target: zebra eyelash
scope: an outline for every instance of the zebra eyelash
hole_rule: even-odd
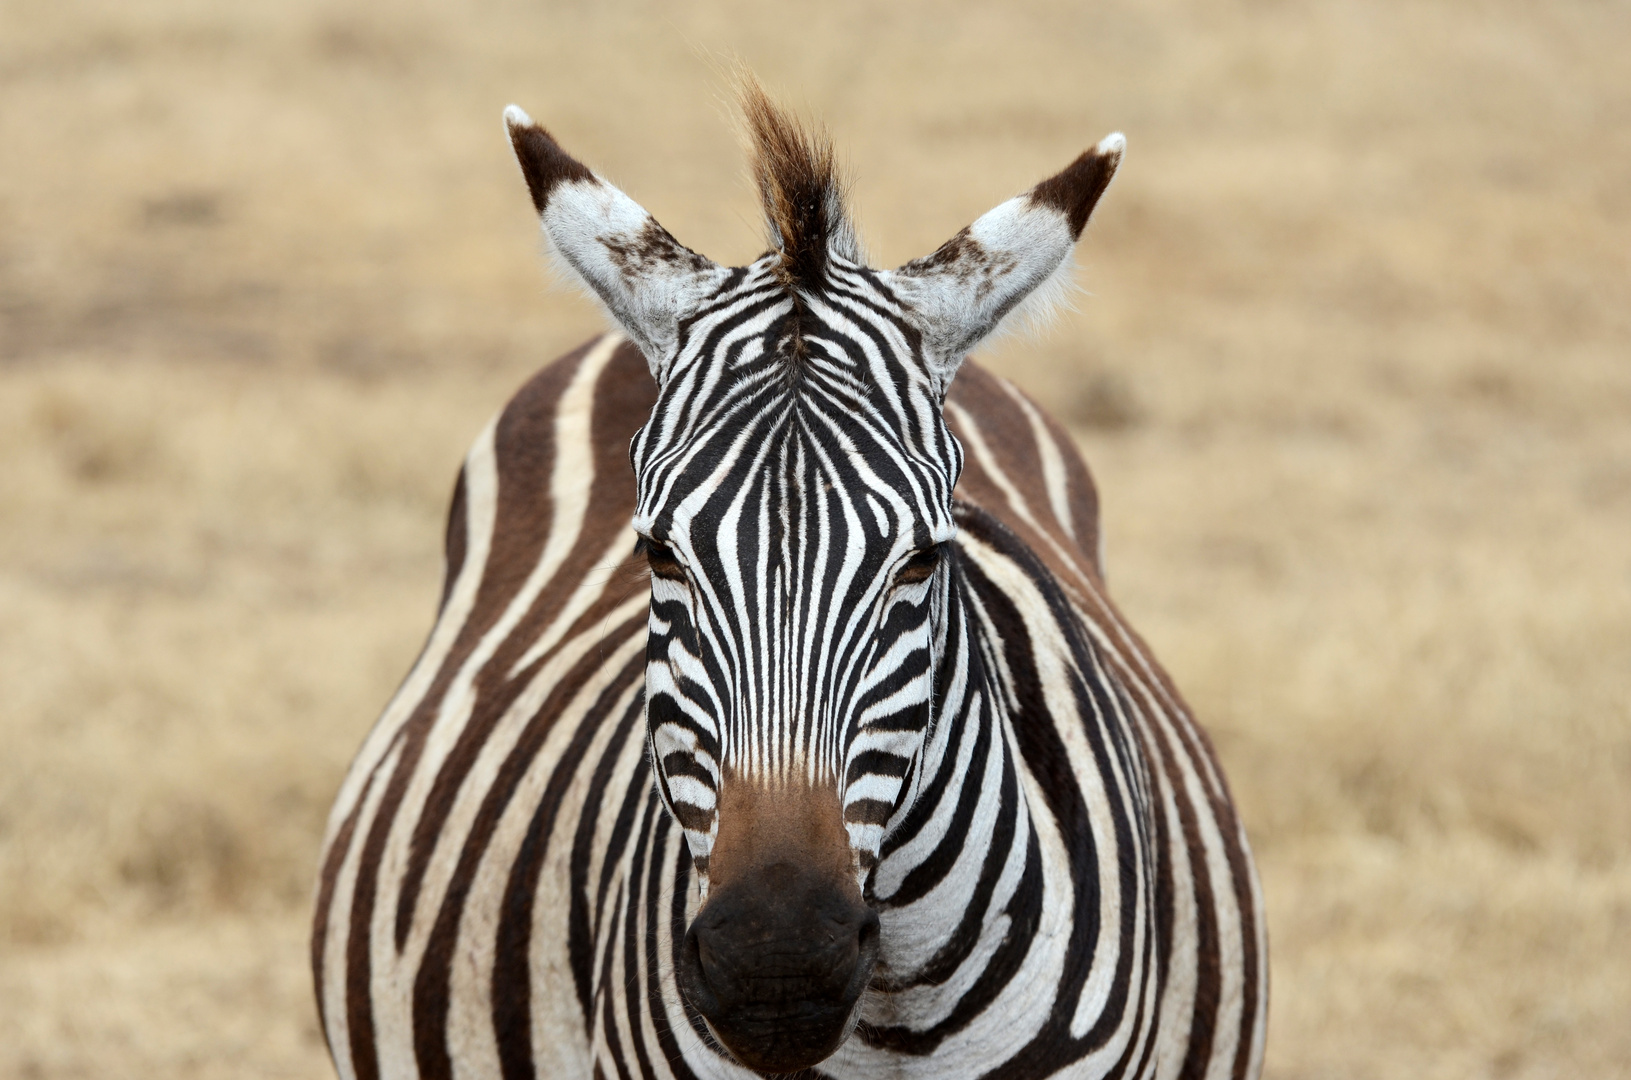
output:
[[[636,543],[634,551],[638,555],[645,555],[652,576],[682,583],[687,583],[689,579],[683,565],[668,545],[649,537],[641,535]]]
[[[911,553],[895,576],[897,585],[918,584],[928,580],[938,568],[943,558],[943,545],[935,544]]]

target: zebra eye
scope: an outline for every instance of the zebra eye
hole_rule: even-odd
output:
[[[648,537],[641,537],[636,546],[638,552],[645,554],[652,576],[683,583],[688,580],[683,566],[669,546]]]
[[[896,576],[896,582],[900,585],[921,583],[929,579],[938,567],[942,556],[942,546],[937,544],[915,552],[908,557]]]

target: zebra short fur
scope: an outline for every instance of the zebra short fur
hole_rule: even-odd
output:
[[[540,371],[481,434],[463,465],[450,514],[442,607],[422,654],[358,753],[329,819],[311,951],[324,1030],[342,1077],[714,1077],[798,1071],[835,1077],[1255,1077],[1261,1067],[1267,961],[1260,893],[1243,831],[1205,734],[1104,590],[1094,484],[1065,432],[1013,386],[963,359],[970,349],[1059,274],[1122,155],[1119,135],[896,272],[865,267],[824,140],[800,130],[750,85],[745,99],[774,250],[746,268],[721,268],[686,248],[512,106],[510,133],[552,249],[621,326]]]

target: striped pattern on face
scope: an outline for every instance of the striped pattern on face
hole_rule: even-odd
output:
[[[684,322],[652,415],[630,446],[639,489],[633,524],[653,573],[646,698],[653,754],[666,802],[685,830],[698,866],[705,871],[717,829],[718,794],[725,773],[758,786],[808,785],[838,787],[859,874],[871,870],[886,822],[896,810],[929,718],[934,617],[945,584],[938,572],[941,547],[955,535],[950,499],[963,459],[943,420],[940,397],[897,300],[873,271],[835,262],[822,294],[789,297],[767,256]]]
[[[697,910],[699,879],[685,834],[658,799],[643,720],[650,571],[628,541],[637,495],[627,462],[629,440],[657,397],[644,358],[609,338],[544,369],[482,434],[465,462],[449,519],[445,598],[421,656],[360,750],[335,803],[324,851],[311,950],[323,1026],[342,1077],[748,1077],[715,1047],[674,986],[675,950]],[[889,825],[868,890],[883,919],[883,956],[857,1032],[820,1070],[826,1076],[947,1078],[1009,1075],[1253,1078],[1262,1063],[1267,971],[1261,899],[1244,835],[1205,737],[1165,675],[1107,597],[1098,562],[1098,508],[1090,475],[1064,432],[1012,386],[969,364],[945,401],[947,423],[968,456],[953,499],[959,532],[944,554],[930,730],[903,810]]]
[[[1020,303],[1055,282],[1122,155],[1119,135],[1106,138],[1057,175],[987,213],[930,255],[888,272],[864,267],[827,148],[749,89],[745,106],[775,251],[746,268],[723,268],[683,247],[634,202],[574,160],[517,108],[507,112],[510,135],[550,247],[623,327],[544,368],[480,436],[461,470],[448,525],[446,582],[438,618],[421,656],[358,753],[331,813],[316,901],[311,954],[323,1029],[344,1080],[561,1077],[749,1078],[722,1041],[766,999],[688,998],[697,926],[721,911],[744,911],[733,948],[773,984],[788,954],[755,937],[781,865],[839,882],[876,931],[837,1019],[805,1060],[828,1078],[1066,1077],[1249,1080],[1261,1071],[1268,994],[1263,903],[1246,838],[1205,733],[1104,589],[1094,484],[1065,432],[1012,386],[963,360]],[[780,1013],[760,1041],[792,1043]]]

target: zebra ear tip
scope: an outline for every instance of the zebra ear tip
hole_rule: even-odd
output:
[[[515,152],[537,212],[543,214],[552,190],[559,183],[594,179],[591,171],[564,151],[544,128],[535,123],[525,111],[512,103],[503,112],[511,145]]]
[[[535,123],[529,115],[518,105],[512,103],[506,106],[503,112],[503,117],[508,131],[513,133],[517,130],[534,127]]]
[[[1061,172],[1037,185],[1029,194],[1033,203],[1053,208],[1064,216],[1072,241],[1079,239],[1095,206],[1119,168],[1126,141],[1122,133],[1116,132],[1104,138],[1091,149],[1083,153]]]

